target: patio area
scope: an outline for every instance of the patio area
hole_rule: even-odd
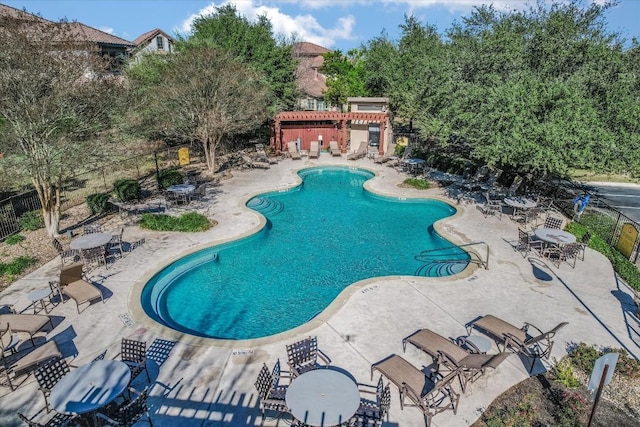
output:
[[[241,341],[225,341],[197,338],[164,329],[141,314],[136,288],[166,264],[200,248],[225,242],[251,233],[263,223],[259,215],[243,206],[247,199],[260,192],[287,188],[300,182],[294,171],[312,165],[337,165],[366,168],[378,174],[364,186],[374,192],[397,197],[436,197],[456,205],[441,187],[423,191],[398,186],[408,175],[367,158],[352,160],[323,153],[317,159],[283,160],[267,169],[234,170],[232,178],[221,181],[201,211],[219,223],[205,233],[156,233],[127,225],[122,239],[127,242],[145,242],[107,268],[94,269],[89,277],[101,289],[106,303],[96,302],[77,313],[74,302],[56,305],[50,313],[55,327],[45,337],[56,341],[64,357],[73,365],[82,366],[107,349],[106,360],[119,354],[122,337],[146,341],[151,384],[149,403],[154,426],[253,426],[262,424],[261,411],[254,382],[264,362],[271,368],[278,358],[286,370],[286,345],[309,336],[317,336],[319,346],[331,359],[331,364],[349,372],[359,383],[376,384],[379,374],[370,379],[371,365],[395,352],[419,368],[431,364],[431,358],[411,345],[403,354],[402,339],[420,328],[428,328],[446,337],[466,336],[465,325],[482,315],[492,314],[518,326],[527,321],[546,331],[561,322],[569,322],[556,336],[552,356],[558,359],[566,354],[567,345],[578,342],[624,348],[637,359],[640,355],[640,328],[631,291],[617,280],[608,259],[587,247],[584,261],[578,261],[574,270],[567,263],[558,267],[531,252],[525,257],[513,248],[518,242],[518,224],[507,219],[484,215],[472,204],[457,205],[459,212],[435,225],[440,234],[457,244],[484,242],[490,247],[489,269],[472,267],[455,276],[438,279],[409,276],[374,278],[359,282],[344,290],[330,306],[306,325],[268,339]],[[529,362],[512,353],[499,367],[468,386],[455,415],[450,410],[433,417],[432,426],[470,426],[498,395],[529,376]],[[42,422],[46,419],[44,399],[32,374],[14,391],[0,386],[0,426],[20,426],[18,412]],[[30,311],[29,293],[45,287],[59,275],[61,261],[57,258],[0,292],[0,304],[13,304],[18,311]],[[397,388],[392,386],[389,419],[385,426],[424,427],[421,410],[408,406],[400,408]],[[533,375],[549,367],[537,361]],[[281,421],[267,421],[263,425],[286,425]],[[147,380],[143,374],[136,381]],[[494,343],[491,353],[498,352]]]

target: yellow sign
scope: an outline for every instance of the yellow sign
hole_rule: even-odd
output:
[[[178,152],[179,162],[181,166],[190,165],[189,150],[187,147],[183,147],[178,150]]]
[[[638,236],[638,231],[631,223],[627,223],[622,226],[621,233],[618,243],[617,248],[622,254],[628,258],[630,257],[634,247]]]
[[[396,142],[398,146],[405,147],[407,146],[409,141],[407,137],[405,136],[399,136],[401,137],[397,137]]]

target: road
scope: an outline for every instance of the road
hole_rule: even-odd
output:
[[[584,185],[588,190],[611,206],[614,207],[634,221],[640,224],[640,185],[632,184],[598,183],[588,183]]]

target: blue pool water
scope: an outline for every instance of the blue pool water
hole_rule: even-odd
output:
[[[268,336],[294,328],[306,322],[329,305],[341,291],[354,282],[373,277],[393,275],[443,276],[459,272],[467,265],[468,255],[435,233],[432,223],[454,213],[455,209],[443,202],[426,199],[399,200],[375,195],[363,189],[364,182],[374,176],[370,172],[348,168],[325,167],[305,169],[299,173],[303,181],[301,185],[288,191],[263,194],[248,201],[246,206],[263,214],[268,221],[263,230],[247,238],[203,250],[185,257],[169,265],[153,277],[145,286],[142,293],[142,305],[146,313],[157,321],[171,328],[198,336],[225,339],[248,339]],[[418,255],[429,248],[449,248],[444,258],[460,260],[452,263],[432,262]]]

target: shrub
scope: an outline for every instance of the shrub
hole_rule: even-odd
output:
[[[574,388],[579,387],[580,383],[574,373],[573,366],[570,358],[563,358],[562,360],[556,363],[552,370],[554,376],[556,380],[561,383],[565,386],[569,388]]]
[[[587,413],[587,409],[590,405],[584,397],[579,392],[571,391],[566,391],[562,394],[561,403],[557,408],[558,410],[555,415],[557,420],[562,427],[580,427],[584,425],[583,419]]]
[[[19,275],[29,267],[33,265],[37,261],[35,258],[24,256],[20,256],[7,263],[0,263],[0,275],[5,276],[11,277]]]
[[[189,213],[186,213],[178,217],[171,216],[164,214],[152,214],[148,213],[141,216],[140,223],[141,228],[157,231],[169,231],[196,232],[205,231],[211,227],[211,223],[206,216],[193,212]]]
[[[159,183],[161,188],[165,189],[173,185],[184,183],[184,179],[181,173],[175,168],[170,168],[172,169],[167,169],[159,171],[158,178]]]
[[[137,180],[129,179],[119,179],[114,182],[114,192],[116,196],[120,201],[125,202],[136,200],[140,199],[141,191],[140,185]]]
[[[431,184],[427,181],[422,179],[414,178],[409,178],[404,181],[404,185],[405,184],[420,190],[429,189]]]
[[[19,234],[14,234],[16,235],[12,235],[6,238],[4,242],[8,245],[14,245],[20,242],[25,240],[25,237]]]
[[[87,205],[90,211],[91,215],[101,214],[107,211],[108,202],[110,195],[109,193],[97,193],[89,195],[86,199]]]
[[[21,230],[30,231],[34,231],[44,227],[44,219],[40,210],[35,210],[33,211],[27,212],[22,215],[18,218],[18,222]]]

